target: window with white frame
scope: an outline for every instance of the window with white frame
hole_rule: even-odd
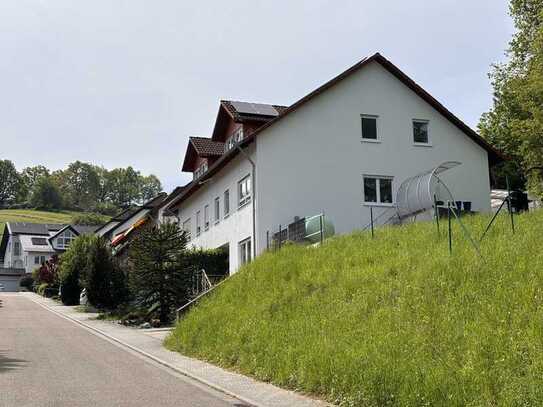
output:
[[[20,242],[14,241],[13,244],[13,255],[16,256],[20,256],[21,254],[21,246]]]
[[[208,169],[208,165],[207,161],[204,161],[194,172],[194,179],[196,179],[202,176]]]
[[[204,229],[207,230],[208,230],[210,225],[209,214],[209,205],[205,205],[204,208]]]
[[[413,120],[413,142],[416,144],[422,144],[426,145],[430,144],[429,135],[429,121],[425,120]]]
[[[182,229],[185,233],[185,235],[187,239],[187,241],[190,241],[191,239],[191,219],[189,218],[185,220],[182,225]]]
[[[201,213],[202,212],[198,211],[196,213],[196,236],[199,236],[201,232]]]
[[[236,143],[238,143],[242,141],[244,137],[243,127],[241,125],[240,127],[236,129],[233,133],[227,140],[225,144],[225,148],[227,151],[235,147]]]
[[[252,257],[251,244],[251,238],[247,238],[239,243],[239,251],[240,265],[243,265],[250,262]]]
[[[363,186],[364,202],[371,204],[392,204],[393,200],[392,195],[392,177],[365,176],[363,178]]]
[[[67,249],[75,238],[74,234],[68,229],[61,233],[57,239],[57,247],[61,249]]]
[[[251,176],[249,175],[239,181],[238,186],[238,206],[240,207],[250,202],[251,198]]]
[[[224,192],[223,207],[223,215],[225,218],[229,215],[230,209],[230,204],[229,189],[228,189]]]
[[[372,115],[361,115],[361,124],[362,140],[371,141],[378,141],[377,124],[377,120],[378,116]]]
[[[214,219],[215,223],[219,223],[220,221],[220,198],[218,197],[216,197],[214,201]]]
[[[40,265],[44,264],[46,260],[45,256],[35,256],[34,259],[34,264],[36,265]]]

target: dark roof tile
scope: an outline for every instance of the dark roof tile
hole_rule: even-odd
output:
[[[224,143],[220,142],[213,141],[209,138],[199,137],[194,136],[190,137],[190,141],[194,147],[198,155],[202,157],[217,156],[221,156],[224,152]]]

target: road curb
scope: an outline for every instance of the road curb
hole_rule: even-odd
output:
[[[56,310],[52,307],[35,299],[31,296],[27,296],[30,300],[51,312],[73,323],[80,325],[93,332],[96,336],[101,336],[107,339],[133,351],[153,361],[182,375],[192,379],[200,383],[224,394],[237,399],[244,403],[248,404],[255,407],[267,407],[266,405],[247,398],[200,377],[177,367],[168,362],[123,341],[92,326],[62,313]]]

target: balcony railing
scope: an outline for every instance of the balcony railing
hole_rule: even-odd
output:
[[[26,270],[23,268],[18,268],[10,267],[6,268],[4,267],[0,267],[0,275],[21,275],[26,273]]]

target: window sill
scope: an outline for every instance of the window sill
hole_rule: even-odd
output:
[[[419,143],[415,142],[414,141],[413,146],[420,147],[432,147],[432,144],[430,143]]]
[[[240,210],[245,207],[249,205],[251,202],[251,200],[247,201],[239,205],[238,206],[238,210]]]
[[[394,207],[396,206],[392,203],[387,203],[369,202],[363,202],[363,206],[370,207],[384,207],[389,208]]]
[[[366,139],[362,138],[361,141],[363,143],[373,143],[377,144],[382,143],[382,140],[378,139]]]

